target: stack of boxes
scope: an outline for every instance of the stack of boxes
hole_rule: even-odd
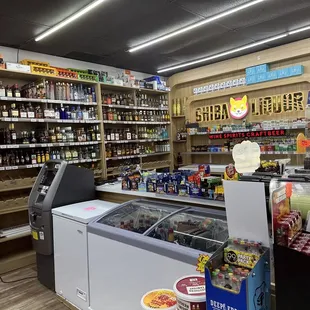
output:
[[[269,64],[264,64],[256,66],[247,68],[246,69],[246,84],[249,85],[280,79],[292,77],[302,75],[304,72],[304,67],[301,65],[297,65],[289,67],[276,70],[270,70],[270,68]]]

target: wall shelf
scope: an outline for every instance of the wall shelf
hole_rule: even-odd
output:
[[[158,108],[154,107],[150,107],[134,106],[117,105],[113,104],[102,104],[102,107],[107,108],[125,109],[134,110],[144,110],[161,111],[167,111],[168,109],[168,107],[162,107]]]
[[[122,156],[118,156],[114,157],[106,158],[106,160],[117,160],[126,159],[141,158],[154,156],[165,155],[170,154],[170,152],[156,152],[158,153],[154,153],[139,155],[134,155]]]
[[[98,120],[71,120],[61,119],[35,118],[16,118],[2,117],[1,116],[0,121],[7,122],[9,122],[14,123],[12,122],[29,123],[33,123],[31,122],[40,123],[57,123],[72,124],[76,123],[77,124],[98,124],[102,122]]]
[[[107,141],[107,140],[103,143],[108,144],[120,144],[135,143],[139,143],[156,142],[160,142],[169,141],[169,139],[139,139],[137,140],[119,140]]]
[[[101,82],[99,83],[102,89],[102,90],[121,91],[131,91],[135,90],[147,93],[159,95],[160,94],[166,94],[169,92],[165,91],[151,89],[141,88],[127,86],[112,84]]]
[[[171,123],[169,122],[155,122],[139,121],[116,121],[104,120],[103,123],[106,124],[136,124],[153,125],[167,125]]]
[[[76,105],[93,106],[97,106],[97,102],[92,103],[94,102],[75,101],[60,100],[42,99],[32,98],[14,97],[0,97],[0,101],[20,102],[27,102],[42,103],[55,104],[72,105]]]
[[[59,147],[76,146],[95,145],[97,145],[102,142],[100,141],[89,141],[85,142],[76,142],[56,143],[46,143],[26,144],[16,144],[0,145],[0,150],[7,149],[17,149],[36,148],[48,148]]]

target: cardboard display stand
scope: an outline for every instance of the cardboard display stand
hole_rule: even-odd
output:
[[[267,216],[265,205],[265,195],[264,184],[260,183],[242,182],[234,182],[224,181],[225,198],[226,200],[225,204],[226,208],[229,234],[230,238],[239,238],[253,240],[262,242],[263,246],[263,253],[247,277],[241,283],[240,291],[237,294],[230,290],[213,285],[209,268],[212,269],[224,263],[224,248],[227,247],[227,242],[213,255],[206,265],[206,283],[207,309],[212,310],[270,310],[270,247]]]

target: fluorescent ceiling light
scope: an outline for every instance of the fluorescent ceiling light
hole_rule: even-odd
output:
[[[156,72],[161,73],[185,67],[197,64],[211,60],[235,53],[244,50],[267,43],[273,41],[280,39],[284,37],[288,36],[288,34],[283,34],[267,39],[263,40],[247,45],[225,52],[208,57],[197,60],[196,60],[178,65],[175,66],[162,69],[160,69]]]
[[[130,52],[134,52],[147,47],[168,39],[172,37],[176,36],[189,31],[196,28],[224,17],[245,9],[252,6],[267,0],[255,0],[253,1],[252,1],[232,9],[226,11],[203,20],[199,22],[173,32],[165,35],[158,38],[137,46],[128,50]]]
[[[70,23],[74,21],[83,15],[87,13],[105,1],[106,0],[96,0],[76,13],[72,15],[53,27],[46,31],[42,33],[42,34],[35,38],[35,41],[39,41],[57,31],[64,27]]]
[[[276,36],[266,39],[247,45],[231,50],[211,56],[204,58],[185,63],[166,68],[160,69],[156,72],[161,73],[185,67],[197,64],[211,60],[235,53],[244,50],[257,46],[273,41],[278,40],[287,36],[292,35],[305,31],[310,30],[310,26],[306,26],[302,28],[301,28]]]
[[[310,26],[305,26],[307,27],[300,28],[289,32],[288,34],[291,35],[301,32],[305,31],[310,29]]]

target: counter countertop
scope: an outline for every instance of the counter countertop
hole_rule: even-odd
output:
[[[148,192],[130,191],[122,190],[121,187],[121,183],[115,183],[113,184],[106,184],[99,186],[96,187],[96,190],[101,192],[105,192],[126,195],[130,195],[139,197],[144,198],[149,198],[174,201],[178,202],[195,204],[204,206],[211,206],[225,209],[225,202],[212,200],[203,199],[187,197],[174,196],[170,195],[159,194]]]

